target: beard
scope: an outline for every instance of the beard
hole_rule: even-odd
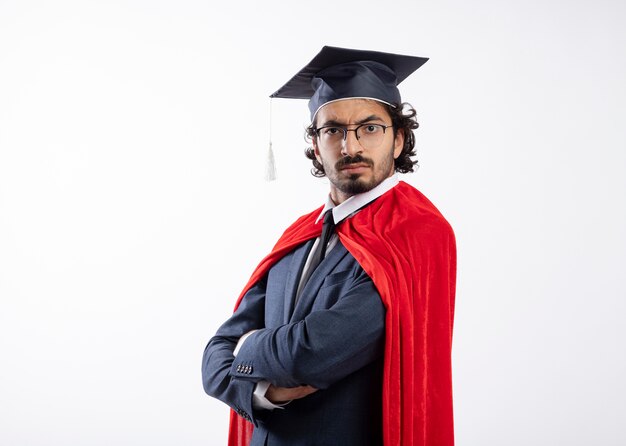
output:
[[[394,161],[393,152],[390,152],[388,157],[384,157],[377,166],[372,159],[370,159],[358,154],[353,157],[347,156],[342,158],[333,165],[322,159],[324,170],[329,180],[338,190],[347,195],[351,196],[369,191],[378,185],[388,177],[393,170]],[[371,175],[367,176],[360,173],[356,173],[348,175],[342,173],[342,169],[353,164],[367,165],[371,171]]]

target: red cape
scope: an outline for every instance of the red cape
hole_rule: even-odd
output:
[[[451,352],[456,272],[456,251],[454,235],[449,224],[430,201],[416,189],[404,182],[401,182],[355,215],[338,224],[336,230],[342,243],[372,279],[386,308],[386,328],[383,384],[383,433],[385,446],[450,446],[454,445],[452,400]],[[237,301],[237,307],[245,294],[279,259],[305,241],[320,235],[322,223],[315,221],[321,212],[321,208],[303,216],[285,231],[270,254],[260,263]],[[229,446],[248,446],[254,426],[231,411],[229,438]]]

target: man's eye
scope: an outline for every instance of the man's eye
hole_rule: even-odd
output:
[[[335,135],[341,133],[341,129],[340,129],[336,127],[329,127],[325,129],[324,128],[324,133],[328,135]]]
[[[371,134],[380,131],[380,126],[376,125],[365,125],[364,128],[365,133]]]

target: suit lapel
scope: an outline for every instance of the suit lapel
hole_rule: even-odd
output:
[[[293,311],[297,289],[303,268],[309,253],[314,243],[315,239],[311,239],[302,246],[295,250],[290,263],[288,275],[285,284],[285,290],[284,319],[284,323],[288,323]]]
[[[313,273],[303,289],[296,304],[290,319],[288,320],[291,322],[302,320],[309,313],[324,279],[332,272],[340,261],[346,256],[348,252],[344,246],[338,241],[336,246],[330,252],[322,261]],[[295,291],[292,300],[292,307],[295,300]],[[298,278],[302,275],[299,272]]]

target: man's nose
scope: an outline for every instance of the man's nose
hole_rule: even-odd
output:
[[[356,136],[356,132],[353,130],[347,130],[345,138],[342,143],[342,149],[341,153],[345,156],[353,156],[357,154],[362,152],[362,147],[359,142]]]

